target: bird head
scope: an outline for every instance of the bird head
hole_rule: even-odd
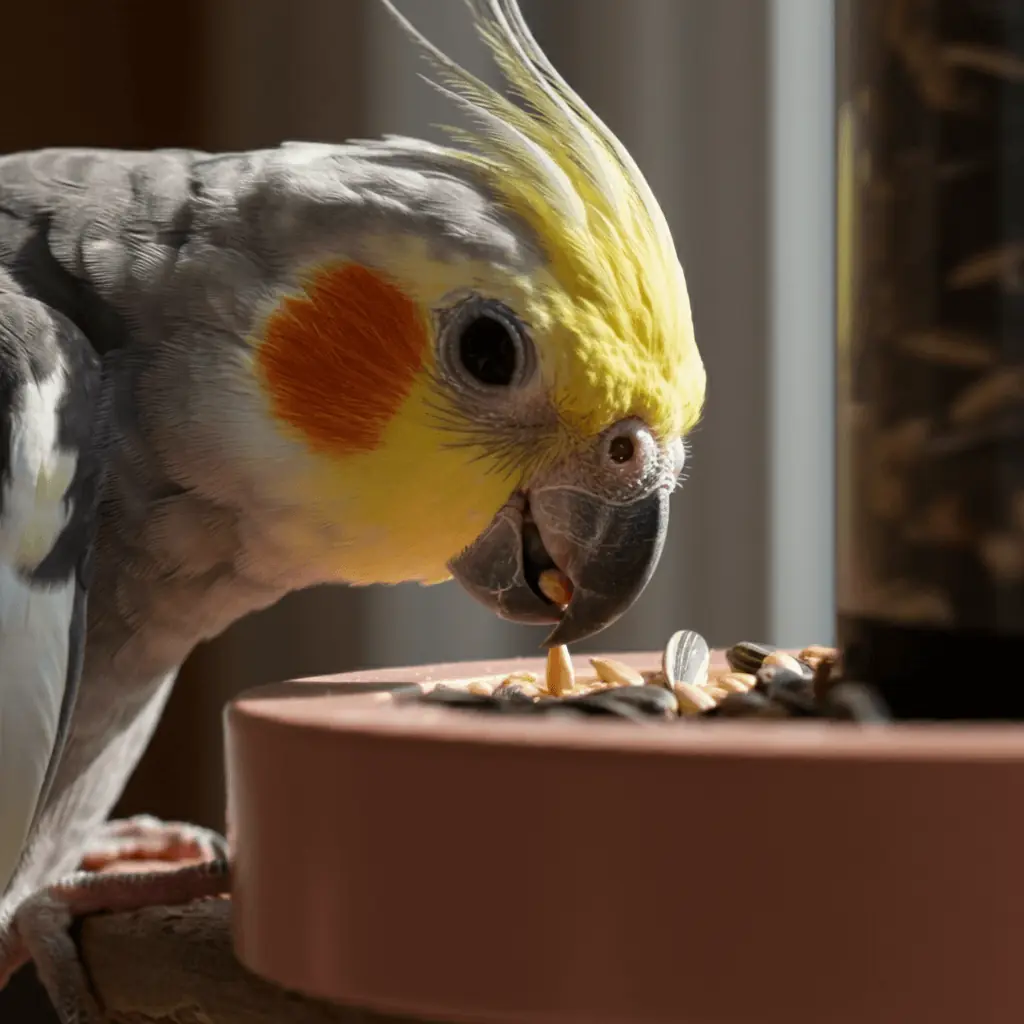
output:
[[[605,628],[631,606],[648,582],[664,549],[669,497],[683,468],[686,436],[701,415],[706,376],[694,337],[687,287],[667,223],[644,178],[625,148],[553,68],[526,26],[515,0],[467,0],[472,18],[506,80],[508,96],[477,79],[433,46],[391,3],[382,0],[440,73],[434,85],[468,113],[472,128],[452,131],[452,146],[393,139],[357,145],[351,152],[374,154],[401,211],[361,234],[355,254],[309,263],[294,293],[279,301],[264,323],[254,358],[273,418],[302,443],[319,468],[307,477],[308,500],[344,524],[346,539],[337,556],[337,575],[355,583],[457,580],[476,598],[507,620],[555,625],[547,643],[569,643]],[[572,599],[562,608],[543,595],[537,578],[553,566],[573,583]],[[477,206],[489,244],[476,237],[470,206]],[[445,202],[464,209],[445,221]]]

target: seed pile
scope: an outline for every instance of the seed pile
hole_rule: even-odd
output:
[[[868,688],[840,679],[835,649],[822,646],[809,646],[794,656],[767,644],[740,642],[726,651],[727,666],[710,667],[711,652],[704,638],[694,631],[683,630],[673,634],[663,652],[660,671],[640,671],[615,659],[591,657],[592,674],[578,675],[566,646],[550,649],[543,677],[530,672],[430,685],[421,692],[396,698],[492,714],[537,715],[576,718],[605,717],[639,722],[682,721],[710,718],[818,718],[878,723],[890,719],[886,710]]]

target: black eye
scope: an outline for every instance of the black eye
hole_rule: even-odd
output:
[[[466,372],[479,383],[495,387],[509,387],[515,379],[519,359],[520,345],[508,326],[492,316],[478,315],[462,327],[459,339],[459,359]]]

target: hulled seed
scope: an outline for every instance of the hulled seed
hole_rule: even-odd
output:
[[[699,687],[684,681],[678,681],[673,684],[672,690],[677,699],[681,714],[694,714],[708,711],[716,706],[716,700]]]
[[[756,684],[756,676],[749,673],[728,672],[716,678],[715,683],[718,687],[731,693],[746,693],[753,689]]]
[[[567,576],[557,569],[546,569],[539,574],[538,585],[541,592],[549,601],[563,609],[569,605],[573,595],[573,585]]]
[[[600,681],[613,686],[644,686],[646,681],[644,677],[639,671],[620,661],[613,659],[594,657],[590,661]]]
[[[797,656],[798,660],[808,664],[814,669],[820,661],[824,659],[835,659],[838,654],[837,649],[821,645],[811,645],[801,650]]]
[[[553,696],[561,696],[572,690],[575,682],[575,674],[571,658],[566,645],[559,645],[549,649],[547,654],[546,671],[546,688]]]

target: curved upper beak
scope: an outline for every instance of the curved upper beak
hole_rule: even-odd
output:
[[[467,591],[501,617],[520,623],[557,623],[545,642],[547,646],[577,642],[611,625],[634,604],[654,573],[663,551],[669,516],[669,494],[662,486],[628,502],[617,502],[582,489],[579,485],[555,484],[530,491],[528,499],[519,493],[501,509],[485,532],[465,551],[449,563],[449,570]],[[537,588],[539,571],[554,566],[572,581],[573,594],[564,611],[543,597]]]

